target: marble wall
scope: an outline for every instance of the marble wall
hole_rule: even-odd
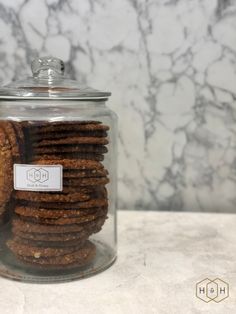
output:
[[[236,16],[236,0],[95,0],[81,1],[71,0],[0,0],[0,80],[4,82],[29,74],[29,63],[35,55],[53,55],[63,59],[72,77],[95,88],[113,91],[109,106],[119,114],[119,207],[154,210],[215,211],[234,211],[236,200]]]

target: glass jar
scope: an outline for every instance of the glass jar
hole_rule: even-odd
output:
[[[33,78],[15,82],[0,88],[0,170],[0,275],[21,281],[38,282],[54,282],[71,280],[91,275],[105,269],[115,261],[116,255],[116,163],[117,117],[105,104],[111,93],[97,91],[91,88],[79,86],[77,82],[64,77],[64,65],[61,60],[49,57],[32,61]]]

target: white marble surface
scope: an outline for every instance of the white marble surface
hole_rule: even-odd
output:
[[[236,158],[236,113],[236,2],[232,0],[110,0],[81,1],[71,0],[0,0],[0,82],[16,79],[29,72],[29,64],[34,56],[51,54],[63,59],[72,77],[99,89],[112,91],[113,95],[109,104],[120,116],[119,150],[119,208],[143,208],[165,210],[235,211],[236,174],[235,170]]]
[[[0,314],[95,314],[122,314],[127,313],[134,314],[139,313],[152,314],[223,314],[236,314],[236,273],[235,269],[236,251],[236,235],[235,230],[236,216],[231,214],[179,213],[132,211],[119,211],[119,254],[118,259],[114,265],[106,271],[91,278],[70,283],[45,285],[26,284],[0,279]],[[219,304],[212,302],[207,304],[195,297],[195,284],[207,277],[213,279],[218,277],[228,282],[230,287],[230,296]]]

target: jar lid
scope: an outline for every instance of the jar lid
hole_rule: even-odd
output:
[[[0,88],[0,99],[66,99],[89,100],[106,100],[112,93],[104,92],[88,87],[79,85],[77,81],[69,79],[64,76],[64,64],[62,60],[52,57],[43,57],[33,60],[31,66],[33,77],[30,77],[25,80],[15,81]]]

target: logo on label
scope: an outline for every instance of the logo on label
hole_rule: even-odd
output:
[[[40,165],[18,164],[14,164],[14,190],[37,191],[63,191],[63,169],[62,165]]]
[[[42,168],[38,169],[33,168],[28,170],[27,169],[26,176],[28,181],[33,182],[33,183],[38,182],[42,183],[48,181],[49,179],[49,172],[46,170]]]
[[[208,278],[206,278],[196,284],[196,297],[207,303],[211,301],[218,303],[229,297],[229,284],[226,282],[218,278],[211,280]]]

